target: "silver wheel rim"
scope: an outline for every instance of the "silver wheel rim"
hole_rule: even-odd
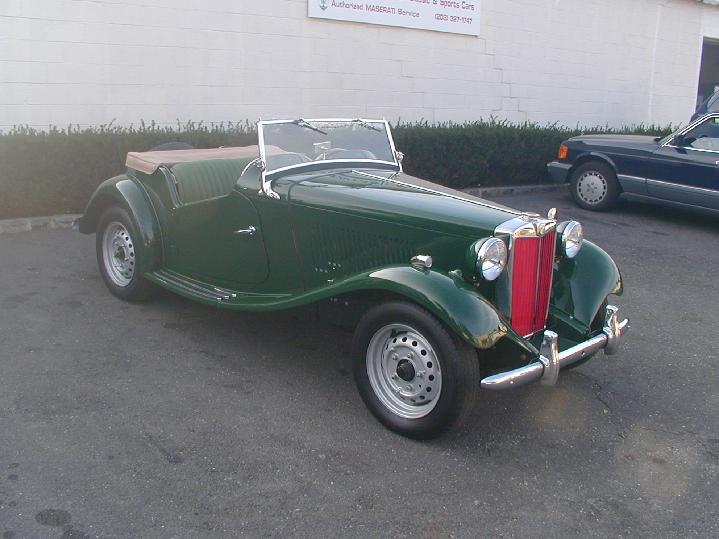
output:
[[[588,171],[581,175],[577,182],[577,193],[582,200],[586,203],[592,205],[600,203],[606,197],[608,190],[608,183],[605,177],[597,171]]]
[[[119,287],[123,287],[128,286],[133,277],[135,269],[135,256],[134,243],[129,233],[124,225],[118,222],[112,222],[104,230],[102,244],[102,256],[106,273],[112,282]]]
[[[440,397],[442,385],[441,367],[437,355],[426,337],[409,326],[401,324],[391,324],[383,327],[374,334],[369,343],[366,356],[366,367],[370,384],[375,394],[386,408],[402,418],[417,419],[428,415],[435,407]]]

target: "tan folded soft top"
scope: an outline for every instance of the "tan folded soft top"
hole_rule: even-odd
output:
[[[259,147],[255,145],[243,147],[227,147],[208,149],[197,149],[141,152],[128,152],[126,160],[126,166],[146,174],[152,174],[161,166],[171,166],[175,164],[207,160],[230,159],[242,159],[259,157]],[[272,149],[281,152],[277,147]]]

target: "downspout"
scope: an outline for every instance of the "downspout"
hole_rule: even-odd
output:
[[[657,58],[657,52],[662,15],[663,5],[659,4],[657,11],[653,44],[649,85],[649,94],[647,102],[648,103],[647,116],[647,124],[651,125],[653,122],[654,97],[656,64]]]

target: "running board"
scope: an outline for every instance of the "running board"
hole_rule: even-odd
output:
[[[174,289],[181,293],[184,292],[190,296],[218,303],[229,302],[237,298],[237,293],[230,290],[203,283],[168,269],[163,269],[146,274],[149,279],[169,288]]]

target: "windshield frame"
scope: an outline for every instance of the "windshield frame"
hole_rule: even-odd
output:
[[[719,118],[719,111],[703,114],[694,120],[680,127],[670,134],[659,140],[658,143],[661,147],[671,146],[671,143],[677,135],[681,135],[685,134],[693,129],[701,123],[710,117]]]
[[[288,172],[294,171],[324,169],[341,167],[346,168],[358,167],[391,169],[402,173],[402,154],[396,150],[389,123],[387,120],[356,118],[314,118],[310,119],[298,118],[264,121],[260,120],[257,125],[259,152],[259,166],[261,173],[261,188],[260,193],[271,198],[280,198],[272,189],[272,181]],[[363,159],[359,158],[345,159],[333,159],[314,161],[282,167],[267,171],[267,154],[264,137],[264,126],[282,124],[312,124],[313,122],[322,123],[356,123],[383,126],[390,146],[393,161],[387,161],[379,159]]]

